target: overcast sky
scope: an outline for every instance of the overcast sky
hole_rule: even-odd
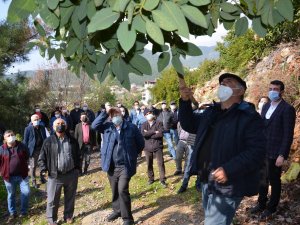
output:
[[[28,56],[29,60],[29,61],[22,63],[14,63],[12,67],[6,72],[10,73],[14,73],[19,71],[34,70],[41,68],[43,68],[47,66],[47,60],[40,56],[38,50],[31,51]],[[213,37],[206,36],[202,36],[195,39],[192,35],[189,40],[194,43],[198,46],[212,46],[216,45],[216,42],[218,42],[222,41],[222,37],[226,35],[227,31],[222,27],[224,26],[219,26],[219,27],[216,32],[211,36]],[[0,20],[2,20],[6,18],[9,4],[11,2],[10,0],[5,2],[4,4],[4,2],[0,0]]]

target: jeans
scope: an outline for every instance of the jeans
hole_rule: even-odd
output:
[[[4,180],[5,185],[7,190],[7,194],[8,210],[11,216],[17,213],[16,208],[16,190],[18,184],[20,186],[21,198],[21,214],[27,214],[28,210],[29,198],[30,190],[29,183],[29,179],[27,176],[24,180],[21,176],[11,176],[8,182]]]
[[[172,140],[175,142],[176,145],[176,147],[179,141],[179,138],[177,129],[170,129],[170,132]]]
[[[209,193],[207,184],[203,184],[202,187],[202,202],[205,214],[205,218],[204,225],[230,225],[234,217],[236,210],[241,202],[243,198],[244,197],[227,197],[213,193]]]
[[[181,186],[185,188],[189,187],[188,186],[189,180],[190,180],[190,176],[189,171],[191,167],[191,158],[193,150],[193,146],[189,145],[187,145],[188,147],[188,152],[186,162],[184,173],[182,184]],[[201,185],[200,176],[197,176],[196,183],[196,187],[199,192],[201,189]]]
[[[171,155],[175,161],[176,157],[176,154],[172,141],[170,132],[166,132],[164,133],[163,134],[163,135],[166,141],[168,146],[168,150]]]

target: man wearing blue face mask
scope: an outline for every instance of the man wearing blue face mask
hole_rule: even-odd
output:
[[[36,181],[36,174],[37,162],[43,142],[46,138],[46,134],[44,126],[40,124],[40,120],[39,115],[35,114],[31,116],[31,122],[25,129],[24,134],[24,138],[23,142],[27,147],[29,149],[30,165],[30,173],[32,184],[32,186],[36,188],[38,187]],[[41,183],[45,182],[41,178]]]
[[[276,210],[280,200],[281,190],[281,181],[280,179],[284,160],[288,158],[288,157],[293,139],[296,114],[294,107],[287,103],[282,97],[285,87],[283,82],[278,80],[270,81],[269,92],[269,97],[271,101],[263,106],[261,115],[265,123],[265,132],[267,139],[266,150],[267,152],[265,172],[266,178],[261,184],[259,192],[258,204],[254,208],[250,209],[252,213],[257,213],[262,212],[261,219],[265,219],[271,216]],[[271,187],[271,194],[269,200],[267,198],[269,183]]]
[[[179,107],[179,120],[183,129],[188,132],[196,134],[193,152],[191,156],[189,171],[190,175],[198,175],[202,184],[202,203],[205,214],[204,225],[230,225],[233,219],[236,210],[244,196],[252,196],[258,193],[259,183],[260,179],[259,172],[263,164],[265,153],[265,139],[263,133],[263,122],[260,116],[250,104],[243,100],[247,86],[245,81],[235,74],[225,73],[219,77],[219,87],[217,93],[220,103],[215,103],[209,107],[202,113],[194,113],[191,104],[193,100],[193,94],[190,88],[186,86],[184,80],[180,79],[179,89],[181,97]]]
[[[95,130],[103,133],[103,145],[101,149],[101,162],[102,170],[107,173],[112,192],[112,204],[113,212],[108,216],[107,220],[111,222],[121,216],[125,225],[130,225],[134,224],[134,221],[131,210],[131,200],[129,190],[129,183],[131,178],[136,172],[138,154],[144,149],[144,139],[140,131],[137,126],[123,119],[123,117],[120,109],[116,107],[109,109],[108,113],[105,111],[101,112],[99,116],[95,119],[91,126]],[[106,118],[111,117],[111,122]]]

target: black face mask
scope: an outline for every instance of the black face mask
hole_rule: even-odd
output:
[[[58,125],[56,128],[56,132],[60,133],[64,133],[66,129],[66,127],[63,123],[62,125]]]
[[[82,122],[87,122],[88,120],[86,117],[82,119]]]

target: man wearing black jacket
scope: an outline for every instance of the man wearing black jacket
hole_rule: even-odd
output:
[[[77,142],[73,137],[66,135],[66,121],[60,118],[59,118],[54,121],[53,127],[56,132],[45,140],[42,147],[38,162],[42,173],[48,172],[47,195],[47,203],[46,216],[49,224],[56,224],[60,197],[62,188],[64,188],[64,219],[67,223],[71,223],[73,219],[76,192],[80,167],[80,150]]]
[[[186,87],[184,81],[180,78],[180,91],[181,97],[179,107],[179,120],[183,129],[191,133],[196,133],[195,145],[191,160],[190,174],[198,174],[201,176],[203,201],[203,206],[205,214],[205,225],[230,225],[237,209],[244,196],[252,196],[258,193],[260,177],[260,172],[265,156],[265,138],[263,132],[263,122],[260,116],[253,107],[243,100],[244,93],[247,87],[245,82],[239,76],[228,73],[224,73],[219,78],[220,85],[217,93],[220,103],[216,103],[200,114],[194,114],[191,105],[193,94],[190,88]]]

